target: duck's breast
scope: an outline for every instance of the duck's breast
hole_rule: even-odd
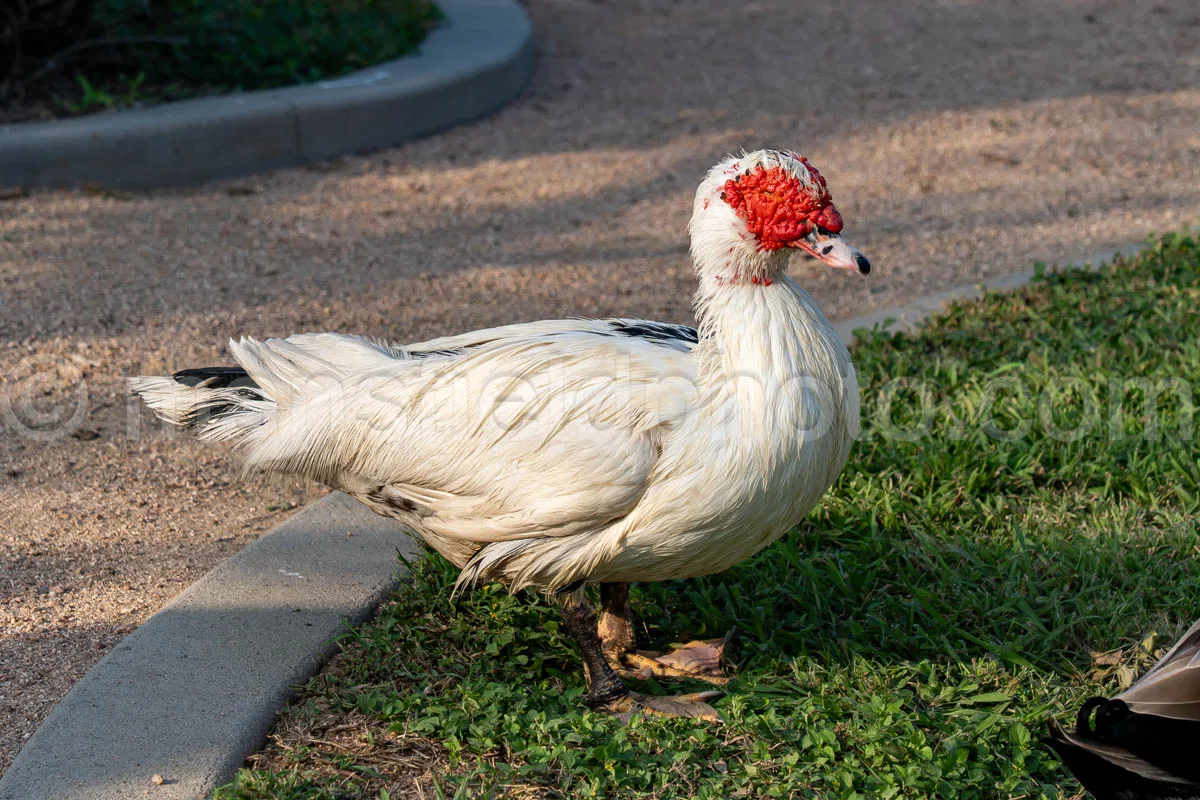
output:
[[[743,315],[739,334],[713,344],[701,373],[696,407],[664,443],[664,452],[645,498],[621,524],[622,546],[603,571],[610,580],[661,580],[719,572],[756,553],[792,528],[813,508],[843,468],[858,428],[859,399],[855,373],[845,346],[805,293],[793,284],[775,305],[764,301]]]

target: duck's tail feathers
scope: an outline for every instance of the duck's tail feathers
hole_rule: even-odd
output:
[[[169,377],[145,376],[130,379],[129,386],[132,393],[141,397],[159,418],[172,425],[187,429],[205,441],[230,441],[241,443],[255,430],[265,424],[276,409],[276,404],[249,375],[246,370],[235,367],[211,367],[184,370]]]

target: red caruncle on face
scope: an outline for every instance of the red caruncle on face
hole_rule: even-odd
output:
[[[756,236],[760,249],[774,251],[805,237],[817,226],[838,234],[843,226],[841,215],[833,204],[824,179],[805,159],[799,158],[802,167],[808,170],[816,191],[811,191],[790,171],[782,167],[767,168],[760,164],[753,170],[726,181],[721,196],[746,223],[749,230]]]

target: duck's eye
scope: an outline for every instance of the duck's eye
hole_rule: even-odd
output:
[[[832,232],[825,228],[817,225],[816,229],[817,233],[824,237],[830,237],[834,235]]]

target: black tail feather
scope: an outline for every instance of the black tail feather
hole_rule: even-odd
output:
[[[208,367],[182,370],[173,374],[172,378],[178,383],[194,388],[202,385],[206,388],[218,389],[223,388],[245,388],[255,390],[259,388],[244,369],[237,367]]]
[[[246,399],[259,400],[266,399],[260,388],[243,368],[237,367],[206,367],[182,370],[173,374],[172,378],[178,383],[193,388],[222,389],[231,389],[240,390],[236,393]],[[183,424],[190,430],[202,429],[214,420],[238,410],[236,404],[228,403],[221,405],[209,405],[189,415]]]

